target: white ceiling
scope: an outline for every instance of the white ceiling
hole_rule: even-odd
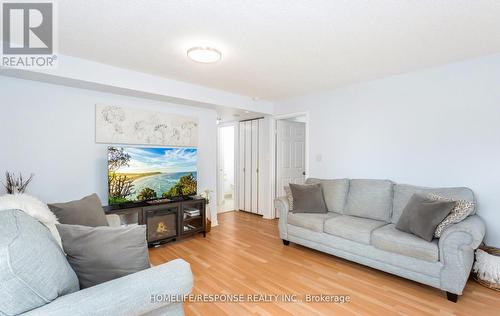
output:
[[[58,0],[59,48],[61,53],[134,70],[273,101],[335,88],[341,86],[484,55],[500,52],[500,1],[496,0],[305,0],[176,0]],[[212,45],[223,52],[223,60],[217,64],[206,65],[190,62],[186,56],[186,51],[190,46]]]

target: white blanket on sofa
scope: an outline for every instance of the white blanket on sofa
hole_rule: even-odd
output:
[[[0,211],[7,210],[18,209],[33,217],[47,227],[55,239],[62,248],[61,239],[56,226],[58,223],[56,216],[52,213],[46,204],[34,197],[26,194],[6,194],[0,197]]]

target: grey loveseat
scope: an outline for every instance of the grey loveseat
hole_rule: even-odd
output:
[[[400,184],[387,180],[337,179],[332,180],[308,179],[306,183],[321,183],[325,200],[328,210],[327,214],[296,213],[290,212],[287,197],[276,198],[275,205],[279,213],[279,228],[280,236],[286,246],[292,242],[356,262],[446,291],[448,299],[455,302],[463,290],[469,276],[474,261],[474,251],[481,243],[485,234],[485,224],[479,216],[473,214],[461,222],[453,225],[444,231],[441,238],[428,242],[416,236],[397,230],[395,226],[405,206],[414,193],[434,193],[444,197],[474,201],[473,192],[467,188],[431,188]]]
[[[68,263],[63,252],[47,228],[33,218],[18,210],[0,211],[0,316],[23,315],[80,316],[95,315],[184,315],[182,296],[190,293],[193,283],[192,273],[188,263],[179,259],[82,290],[78,290],[78,279]]]

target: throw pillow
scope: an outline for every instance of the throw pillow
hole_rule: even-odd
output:
[[[432,193],[427,196],[432,200],[451,201],[455,202],[455,206],[452,210],[450,214],[438,225],[434,233],[434,238],[440,238],[442,234],[445,229],[452,225],[460,222],[469,216],[473,212],[475,207],[475,203],[470,201],[464,200],[455,200],[437,195]]]
[[[413,194],[409,201],[403,210],[402,214],[396,226],[396,228],[402,231],[416,235],[430,242],[433,238],[436,228],[439,224],[451,211],[455,207],[455,202],[449,201],[435,200],[431,199],[424,195],[418,194]]]
[[[293,196],[289,186],[284,186],[284,190],[286,194],[287,199],[289,204],[289,211],[293,211],[293,207],[294,205],[293,200]]]
[[[64,251],[66,252],[68,261],[78,277],[81,289],[86,288],[111,280],[146,269],[150,267],[146,237],[146,226],[142,225],[125,227],[91,227],[76,225],[69,225],[59,224],[57,227],[61,236]]]
[[[322,190],[321,184],[306,185],[290,184],[290,189],[292,193],[293,199],[293,213],[327,213],[327,209]]]
[[[95,193],[85,197],[80,200],[63,203],[50,204],[48,205],[51,210],[56,216],[61,224],[79,225],[88,226],[108,226],[105,214],[98,196]]]

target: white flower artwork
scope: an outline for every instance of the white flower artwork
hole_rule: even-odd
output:
[[[100,143],[117,144],[130,144],[147,145],[191,147],[196,147],[198,142],[198,123],[196,118],[188,117],[162,112],[151,111],[107,105],[102,105],[96,104],[96,142]]]

